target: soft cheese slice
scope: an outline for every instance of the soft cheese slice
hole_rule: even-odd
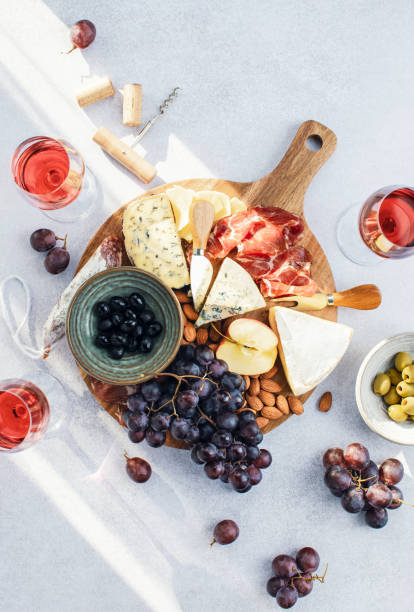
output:
[[[125,247],[129,258],[136,267],[151,272],[157,276],[167,285],[172,288],[180,288],[190,283],[190,279],[187,265],[178,233],[175,224],[174,217],[170,202],[165,193],[134,200],[127,208],[123,216],[123,232],[125,240]]]
[[[294,394],[300,395],[314,388],[334,370],[348,348],[354,330],[348,326],[338,323],[329,321],[285,307],[272,307],[269,312],[269,321],[272,328],[279,335],[279,352],[287,380]]]
[[[187,230],[186,229],[190,222],[189,217],[190,209],[195,193],[193,190],[184,188],[175,184],[172,188],[166,190],[166,194],[171,203],[174,214],[177,230],[182,238],[181,233],[184,229],[184,234]]]
[[[224,319],[231,316],[240,315],[265,306],[265,301],[251,276],[238,264],[230,258],[225,258],[214,283],[208,295],[203,308],[195,325],[200,326],[215,320]]]
[[[211,203],[215,207],[215,212],[214,221],[217,221],[221,218],[227,216],[231,214],[230,198],[225,194],[221,192],[209,190],[202,191],[196,192],[195,200],[203,200]]]

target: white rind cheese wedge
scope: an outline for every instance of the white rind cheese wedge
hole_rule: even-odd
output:
[[[285,307],[272,307],[269,312],[269,322],[272,328],[279,336],[279,352],[287,380],[294,394],[301,395],[314,388],[332,372],[338,364],[349,346],[353,332],[353,329],[348,326],[316,317]]]
[[[203,325],[212,321],[224,319],[231,316],[240,315],[265,306],[265,301],[251,276],[238,264],[230,258],[225,258],[214,283],[208,295],[203,308],[195,324],[197,327]]]
[[[147,197],[133,201],[126,209],[123,216],[123,232],[125,240],[125,247],[129,258],[136,267],[152,273],[159,277],[169,287],[178,289],[190,283],[189,273],[182,247],[180,238],[177,231],[170,202],[165,194],[160,194]]]

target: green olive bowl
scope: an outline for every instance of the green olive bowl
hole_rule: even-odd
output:
[[[127,385],[136,384],[149,379],[166,369],[174,358],[180,346],[183,334],[183,318],[181,308],[173,291],[151,273],[129,266],[124,266],[103,271],[89,278],[77,291],[68,309],[66,323],[66,335],[69,346],[77,363],[87,374],[101,381],[116,385]],[[155,319],[162,324],[163,330],[155,339],[152,351],[148,353],[125,354],[119,361],[110,357],[105,349],[99,347],[94,343],[98,332],[97,325],[98,320],[95,310],[97,302],[108,300],[114,296],[126,297],[136,291],[145,298],[146,304],[155,314]]]

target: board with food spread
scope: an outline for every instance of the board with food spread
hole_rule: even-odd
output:
[[[342,357],[351,339],[352,329],[336,323],[336,308],[326,308],[313,314],[305,314],[283,307],[272,301],[281,296],[311,296],[318,292],[326,294],[335,290],[331,269],[324,252],[303,218],[303,201],[306,190],[314,176],[335,149],[336,137],[328,128],[314,121],[308,121],[301,125],[289,149],[275,170],[263,179],[245,183],[214,179],[191,179],[161,186],[135,199],[118,210],[102,225],[87,247],[80,261],[78,271],[84,266],[106,236],[113,235],[123,239],[122,264],[135,266],[156,275],[169,287],[185,296],[183,305],[192,309],[189,272],[192,253],[192,239],[191,208],[194,202],[209,202],[214,208],[214,219],[205,254],[212,263],[214,272],[200,311],[192,319],[195,330],[214,329],[219,338],[215,345],[217,358],[227,362],[231,370],[253,378],[270,372],[277,389],[282,393],[305,400],[320,381],[332,371]],[[101,399],[90,377],[83,373],[86,383],[103,406],[115,417],[118,405]],[[287,412],[276,412],[277,418],[267,419],[263,431],[268,431],[287,419]],[[319,140],[320,148],[315,150],[308,149],[309,139]]]

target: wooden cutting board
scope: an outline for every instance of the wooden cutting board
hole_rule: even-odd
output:
[[[249,206],[278,206],[298,215],[303,215],[303,206],[305,193],[314,176],[336,149],[336,135],[325,126],[315,121],[310,120],[302,124],[284,157],[273,171],[265,177],[254,182],[236,182],[219,179],[190,179],[160,186],[143,195],[148,195],[163,192],[174,184],[195,190],[214,190],[223,192],[232,197],[238,197]],[[305,222],[304,238],[299,243],[309,250],[313,257],[312,275],[322,292],[335,292],[335,285],[328,261],[320,245]],[[122,236],[122,216],[127,203],[119,209],[101,226],[87,246],[80,260],[77,271],[86,263],[104,238],[111,234]],[[337,308],[330,307],[313,314],[322,318],[337,321]],[[119,413],[118,405],[102,401],[95,395],[96,400],[117,420]],[[282,393],[291,393],[281,366],[274,379],[282,386]],[[284,417],[269,423],[263,431],[266,433],[279,425],[289,417]],[[252,314],[257,318],[267,322],[267,312],[259,311]],[[92,394],[91,381],[88,375],[80,370],[83,377]],[[171,439],[167,443],[173,446],[184,447],[186,445]],[[131,265],[124,250],[122,265]],[[310,396],[311,391],[299,397],[304,401]],[[318,150],[309,149],[308,144],[321,146]]]

